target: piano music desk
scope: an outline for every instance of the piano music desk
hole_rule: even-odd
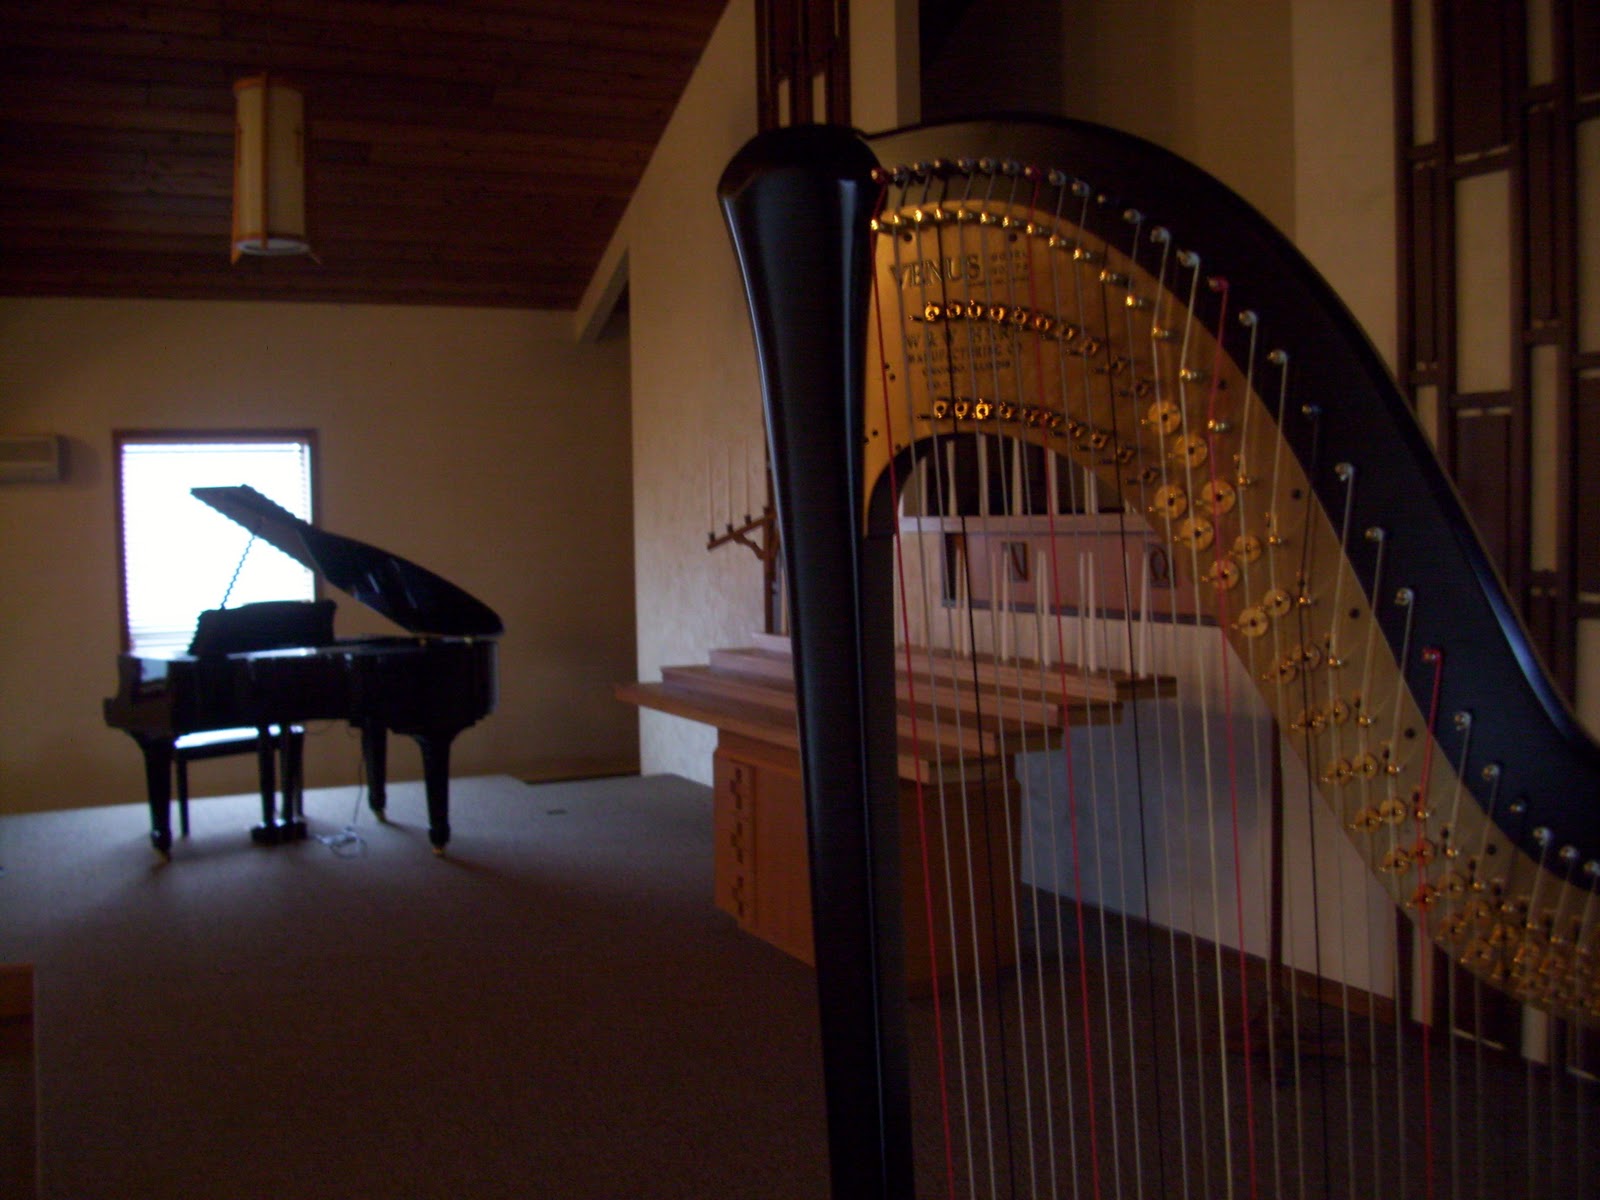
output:
[[[1117,720],[1121,701],[1159,690],[1158,682],[1068,674],[1066,695],[1058,672],[1039,695],[1037,669],[1022,668],[1023,688],[1007,687],[1006,711],[993,715],[994,692],[985,693],[984,729],[979,730],[970,685],[963,690],[949,681],[953,670],[965,686],[975,672],[988,683],[1019,676],[1019,667],[990,660],[960,660],[916,650],[916,742],[912,740],[911,687],[902,667],[900,677],[900,786],[908,984],[919,991],[929,987],[935,971],[927,940],[918,813],[919,777],[931,846],[941,844],[940,808],[952,839],[987,818],[995,832],[990,855],[974,859],[970,893],[963,867],[952,881],[956,897],[978,896],[980,929],[1010,929],[1013,893],[1005,830],[1018,830],[1018,789],[1009,760],[1015,753],[1059,746],[1063,717],[1073,726]],[[750,647],[712,651],[708,665],[663,668],[661,683],[634,682],[616,686],[620,700],[713,726],[719,732],[713,765],[714,901],[746,931],[814,966],[807,840],[792,665],[787,638],[758,634]],[[1014,952],[987,942],[977,949],[984,966],[1011,964]],[[934,929],[946,928],[944,871],[937,869]],[[935,946],[939,976],[947,975],[951,956],[943,935]],[[961,779],[948,769],[960,754],[965,758]]]

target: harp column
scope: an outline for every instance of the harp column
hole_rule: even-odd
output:
[[[728,167],[718,188],[745,280],[764,383],[770,455],[787,567],[802,764],[808,795],[807,823],[833,1196],[840,1198],[909,1195],[912,1171],[906,1047],[896,1018],[904,1003],[902,891],[896,856],[880,849],[897,845],[898,778],[894,739],[873,739],[867,730],[896,727],[892,608],[889,593],[891,537],[863,537],[863,372],[868,305],[873,156],[856,136],[834,126],[758,136]],[[815,254],[804,247],[837,246],[836,253]]]

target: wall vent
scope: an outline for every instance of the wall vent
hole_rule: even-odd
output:
[[[57,435],[13,435],[0,437],[0,483],[33,482],[56,482],[62,479],[64,470],[64,439]]]

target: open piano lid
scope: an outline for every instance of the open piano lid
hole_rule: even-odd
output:
[[[324,531],[304,521],[249,486],[193,487],[194,496],[328,580],[331,584],[414,634],[463,637],[496,636],[504,631],[497,613],[455,584],[403,558],[354,539]]]

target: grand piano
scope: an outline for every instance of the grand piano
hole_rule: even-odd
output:
[[[449,755],[453,737],[492,711],[496,697],[495,639],[504,628],[494,611],[453,583],[401,557],[308,524],[248,486],[194,488],[193,495],[406,630],[408,635],[339,640],[332,637],[332,602],[268,602],[203,613],[188,654],[119,655],[117,695],[103,702],[106,723],[132,736],[144,755],[154,848],[166,857],[171,847],[170,809],[174,744],[184,734],[239,727],[287,730],[292,724],[314,720],[346,720],[361,731],[370,806],[380,819],[384,817],[387,734],[410,735],[422,749],[431,845],[440,853],[449,840]],[[304,835],[304,822],[285,802],[283,814],[254,831],[258,841],[276,841]]]

